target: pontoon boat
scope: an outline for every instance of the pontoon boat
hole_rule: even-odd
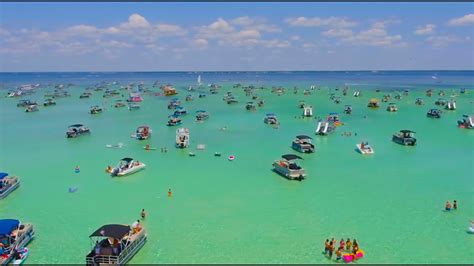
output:
[[[80,136],[84,134],[88,134],[90,133],[90,129],[81,124],[73,124],[75,125],[71,125],[68,127],[68,131],[66,133],[66,137],[68,138],[72,138]]]
[[[379,104],[378,99],[374,98],[370,100],[368,104],[368,107],[371,108],[378,108],[379,106]]]
[[[424,105],[424,102],[422,98],[417,98],[415,102],[416,105]]]
[[[247,102],[246,107],[245,105],[246,110],[251,111],[255,111],[256,109],[256,107],[254,103],[252,102]]]
[[[187,95],[185,99],[185,100],[189,102],[189,101],[193,101],[193,99],[192,95]]]
[[[335,132],[335,126],[333,126],[331,122],[319,120],[317,126],[315,133],[316,135],[320,135],[325,136],[323,135],[328,135]]]
[[[299,152],[306,153],[313,153],[315,150],[314,144],[312,144],[312,138],[308,136],[304,135],[298,135],[292,143],[292,148],[297,151]]]
[[[179,107],[176,107],[176,111],[174,112],[174,116],[182,116],[187,114],[187,112],[185,108],[181,106],[177,106]]]
[[[442,111],[438,109],[432,108],[434,109],[430,109],[427,113],[427,117],[432,118],[441,118],[441,115]]]
[[[136,131],[136,133],[131,137],[135,137],[138,140],[144,140],[148,139],[151,135],[151,131],[152,131],[149,126],[143,125],[145,126],[139,126]]]
[[[126,157],[126,158],[121,159],[121,160],[117,167],[113,168],[110,172],[112,177],[117,176],[123,176],[135,173],[145,168],[147,166],[143,163],[138,161],[135,161],[131,158]]]
[[[398,108],[396,104],[394,103],[389,103],[389,105],[388,105],[386,110],[390,112],[397,112],[398,110]]]
[[[44,104],[43,102],[43,106],[47,107],[48,106],[56,105],[56,102],[52,99],[45,99]]]
[[[89,92],[85,92],[83,93],[79,96],[80,99],[91,98],[89,97],[93,94]]]
[[[458,127],[468,129],[474,129],[474,116],[463,115],[462,120],[458,120]]]
[[[167,123],[168,126],[173,126],[180,125],[182,122],[181,118],[177,116],[173,115],[171,115],[170,114],[169,119]]]
[[[12,219],[0,219],[0,243],[2,243],[0,250],[3,254],[0,257],[0,265],[6,265],[14,259],[14,249],[21,249],[25,247],[34,237],[34,232],[32,224],[21,224],[20,220]]]
[[[135,102],[129,102],[128,105],[128,110],[131,111],[140,109],[140,107],[139,103]]]
[[[90,114],[97,114],[102,113],[103,109],[97,105],[93,106],[90,109]]]
[[[209,117],[209,113],[207,111],[203,110],[200,110],[196,111],[196,120],[199,121],[203,121],[208,119]]]
[[[4,198],[17,188],[18,188],[20,184],[20,180],[16,177],[12,176],[8,176],[8,173],[0,173],[0,200]]]
[[[189,145],[190,138],[189,137],[189,129],[187,128],[178,128],[176,132],[176,147],[179,148],[187,148]]]
[[[435,100],[435,105],[444,106],[447,104],[447,100],[441,98],[439,99],[436,101]]]
[[[294,161],[298,159],[302,159],[302,158],[296,155],[292,154],[285,154],[287,155],[282,155],[282,159],[278,160],[273,163],[273,170],[279,174],[291,180],[298,180],[300,181],[304,179],[306,175],[305,170]]]
[[[399,144],[404,145],[412,146],[416,145],[416,139],[414,136],[415,132],[414,132],[410,130],[400,130],[400,132],[393,135],[392,140],[393,141]]]
[[[144,245],[147,239],[147,234],[145,229],[140,226],[132,228],[128,225],[114,224],[107,224],[99,228],[90,235],[91,243],[93,247],[90,253],[86,257],[86,265],[102,265],[113,264],[124,265],[131,260],[134,255],[137,254]]]
[[[264,123],[269,124],[275,125],[279,124],[279,123],[275,114],[271,113],[268,113],[264,119]]]
[[[448,101],[445,107],[446,110],[456,110],[456,101],[452,99],[453,100]]]
[[[26,107],[32,105],[36,105],[37,103],[35,101],[27,100],[21,100],[17,103],[17,107]]]
[[[313,115],[313,110],[312,106],[304,106],[303,111],[303,116],[306,117],[312,117]]]

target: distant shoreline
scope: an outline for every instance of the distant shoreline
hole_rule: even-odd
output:
[[[435,69],[431,70],[265,70],[249,71],[235,70],[237,71],[228,70],[212,71],[214,70],[196,71],[191,70],[187,71],[176,71],[172,70],[168,71],[109,71],[9,71],[4,72],[0,71],[0,74],[25,74],[48,73],[287,73],[302,72],[325,73],[329,73],[333,72],[337,73],[344,72],[370,72],[374,73],[383,72],[474,72],[474,70],[470,69],[460,70],[444,70]]]

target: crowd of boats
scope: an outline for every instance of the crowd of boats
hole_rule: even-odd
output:
[[[146,230],[138,224],[133,225],[113,224],[103,225],[90,235],[93,246],[90,253],[86,255],[86,263],[91,265],[106,264],[123,264],[129,261],[140,249],[145,244],[147,237]],[[128,92],[127,100],[117,99],[113,105],[116,109],[127,106],[129,110],[138,110],[143,99],[141,94],[150,93],[155,96],[174,97],[169,100],[167,108],[174,111],[168,118],[167,126],[180,126],[183,122],[182,117],[189,113],[176,95],[178,91],[169,84],[161,86],[156,81],[152,88],[160,87],[162,93],[155,93],[142,84],[132,84],[122,87],[123,91],[109,88],[110,85],[117,85],[117,83],[101,83],[89,88],[79,96],[80,100],[92,97],[93,93],[103,91],[102,98],[123,97],[124,91]],[[25,245],[34,237],[33,224],[24,224],[14,219],[2,219],[0,223],[0,264],[6,264],[10,262],[21,263],[25,260],[29,252]],[[306,170],[298,163],[303,157],[288,152],[273,162],[272,167],[273,171],[290,180],[303,181],[307,176]],[[138,172],[146,168],[146,164],[130,157],[123,157],[115,167],[108,166],[105,171],[113,177],[127,176]],[[344,125],[338,113],[332,112],[323,119],[319,119],[316,124],[314,134],[318,136],[327,136],[335,132],[339,126]],[[240,84],[235,84],[233,88],[243,90],[252,100],[245,103],[245,111],[255,111],[266,103],[256,92],[264,88],[257,88],[253,86],[244,87]],[[294,137],[290,147],[295,151],[302,154],[309,154],[317,152],[311,136],[302,134]],[[0,199],[4,198],[15,190],[20,184],[20,178],[4,173],[0,173]],[[187,89],[188,93],[185,97],[186,102],[194,101],[193,93],[199,90],[198,98],[203,98],[210,94],[219,94],[220,85],[209,84],[207,93],[203,92],[204,87],[199,75],[197,89],[191,86]],[[402,129],[392,135],[392,142],[406,146],[415,146],[417,142],[414,131],[407,129]],[[47,93],[43,106],[47,107],[57,105],[55,99],[71,96],[67,90],[72,84],[66,85],[57,85],[52,93]],[[190,147],[190,129],[183,127],[178,127],[176,131],[175,147],[179,149],[185,149]],[[87,126],[78,123],[70,125],[67,129],[66,138],[76,138],[84,135],[88,135],[92,132]],[[130,136],[140,141],[148,140],[151,136],[153,131],[149,125],[140,125]],[[37,84],[22,87],[16,90],[9,92],[7,97],[21,97],[32,94],[41,86]],[[375,153],[374,149],[366,140],[355,144],[357,152],[364,155],[371,155]],[[25,108],[25,112],[34,112],[39,110],[38,104],[28,99],[21,99],[16,106]],[[298,108],[302,109],[301,116],[305,118],[314,118],[313,107],[302,100],[298,102]],[[468,129],[474,129],[474,115],[464,115],[457,123],[458,127]],[[452,99],[448,101],[441,98],[435,102],[435,106],[443,107],[446,111],[457,110],[456,101]],[[275,113],[267,113],[263,119],[264,123],[279,128],[280,122]],[[386,111],[391,112],[398,112],[398,105],[391,101],[391,95],[387,94],[382,97],[382,101],[387,103]],[[209,113],[205,110],[196,110],[195,115],[195,122],[201,123],[210,118]],[[225,103],[231,105],[240,103],[230,90],[222,97]],[[430,108],[427,113],[428,118],[441,118],[442,110],[438,108]],[[379,99],[373,98],[368,101],[367,108],[376,109],[381,106]],[[94,105],[90,107],[89,113],[95,115],[102,113],[106,109],[98,105]],[[282,87],[273,87],[271,92],[279,96],[286,94],[286,89]],[[337,104],[342,103],[341,96],[332,93],[329,98]],[[350,116],[353,111],[352,105],[345,105],[342,113]],[[313,85],[303,91],[303,95],[309,95],[319,88]],[[394,98],[398,100],[409,94],[405,90],[403,94],[397,94]],[[415,104],[420,106],[426,104],[422,98],[417,98]],[[362,93],[358,90],[353,93],[353,97],[361,97]],[[110,148],[122,148],[124,144],[109,145]],[[349,92],[347,87],[342,90],[342,96],[346,96]],[[426,95],[431,98],[434,90],[427,90]],[[143,149],[148,150],[157,149],[147,144]],[[294,87],[292,92],[298,95],[299,89]],[[205,146],[201,143],[198,149]],[[235,160],[233,155],[229,160]],[[441,91],[439,95],[445,95]],[[219,152],[214,156],[220,156]]]

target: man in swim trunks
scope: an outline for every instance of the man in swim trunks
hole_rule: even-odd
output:
[[[329,250],[329,241],[327,238],[324,244],[325,246],[324,253],[326,256]]]
[[[329,258],[332,258],[333,253],[335,248],[334,247],[335,243],[332,239],[329,244]]]
[[[342,256],[342,253],[343,247],[339,247],[337,251],[336,252],[336,261],[337,261],[341,260]]]
[[[346,242],[346,250],[350,250],[352,246],[352,244],[350,238],[348,238]]]

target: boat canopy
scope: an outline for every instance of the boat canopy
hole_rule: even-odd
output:
[[[271,116],[275,116],[275,114],[273,113],[267,113],[266,116],[270,117]]]
[[[203,110],[199,110],[195,112],[198,113],[204,113],[208,111]]]
[[[8,176],[8,173],[0,172],[0,180],[1,180]]]
[[[416,133],[416,132],[409,130],[400,130],[401,133]]]
[[[311,137],[304,135],[300,135],[296,136],[296,138],[301,140],[304,139],[313,139]]]
[[[284,154],[286,155],[282,155],[281,157],[289,161],[291,160],[302,159],[301,157],[293,154]]]
[[[149,129],[149,126],[145,125],[141,125],[143,126],[140,126],[136,129],[146,129],[144,128]]]
[[[128,157],[124,157],[126,158],[122,158],[121,161],[124,161],[129,162],[133,161],[133,159]]]
[[[84,125],[80,124],[74,124],[72,125],[68,126],[70,127],[81,127]]]
[[[0,222],[0,236],[9,236],[15,229],[19,227],[20,223],[20,221],[15,219],[1,219]]]
[[[389,103],[389,105],[397,105],[394,103]]]
[[[114,224],[107,224],[109,225],[104,225],[91,234],[90,237],[111,237],[117,239],[121,239],[131,231],[130,226],[126,225]]]
[[[370,99],[370,102],[373,103],[379,102],[378,101],[378,99],[374,98]]]

